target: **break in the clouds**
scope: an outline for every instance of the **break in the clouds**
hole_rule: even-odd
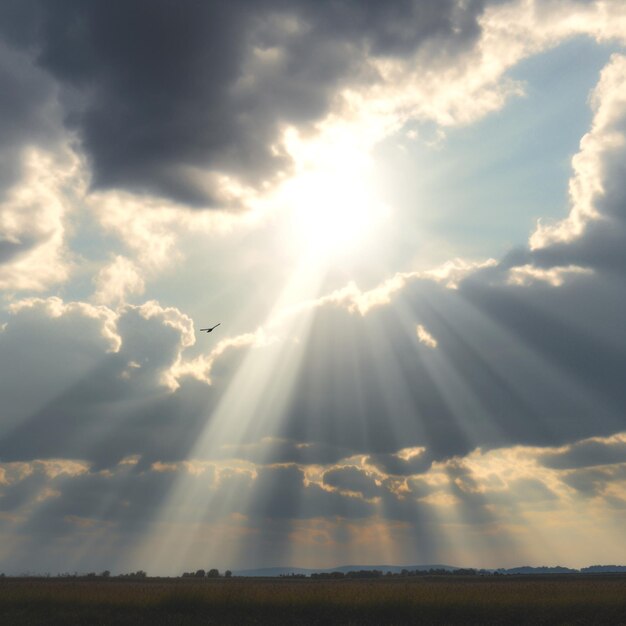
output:
[[[132,570],[172,573],[203,567],[239,568],[283,564],[323,567],[347,563],[442,563],[483,567],[557,563],[574,566],[626,559],[621,529],[626,509],[624,280],[626,232],[626,9],[616,2],[425,2],[47,2],[32,0],[0,5],[0,364],[0,571]],[[504,229],[510,204],[526,191],[514,181],[526,181],[545,202],[523,208],[524,229]],[[559,186],[560,207],[543,208]],[[470,213],[474,231],[458,234]],[[528,165],[541,156],[545,172]],[[211,335],[198,332],[221,321]]]

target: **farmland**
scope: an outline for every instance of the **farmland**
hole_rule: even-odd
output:
[[[440,577],[402,578],[375,580],[331,580],[239,578],[197,581],[181,579],[149,578],[141,581],[116,579],[98,580],[51,578],[0,578],[0,615],[4,624],[37,626],[87,624],[155,625],[266,624],[622,624],[626,624],[626,575],[570,575],[565,576]]]

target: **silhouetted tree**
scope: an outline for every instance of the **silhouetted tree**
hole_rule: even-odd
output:
[[[226,570],[224,574],[224,577],[228,578],[232,577],[232,573],[231,570]]]
[[[195,577],[198,578],[204,578],[206,575],[206,573],[204,569],[200,569],[195,572]]]
[[[142,570],[138,570],[137,572],[133,572],[126,574],[121,574],[117,577],[124,578],[144,578],[148,577],[146,572]]]
[[[347,573],[345,577],[352,578],[377,578],[382,576],[383,572],[379,570],[366,570],[352,571]]]
[[[218,578],[220,575],[218,570],[216,569],[210,569],[208,573],[207,572],[207,577],[214,578]]]

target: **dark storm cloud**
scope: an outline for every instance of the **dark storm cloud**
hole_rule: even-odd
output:
[[[374,79],[365,66],[367,54],[400,58],[415,51],[423,42],[436,41],[438,55],[460,50],[478,35],[477,18],[483,8],[480,1],[461,3],[451,0],[372,2],[247,0],[209,2],[157,0],[147,4],[139,0],[98,0],[86,3],[79,0],[4,2],[0,30],[8,42],[34,52],[39,64],[62,85],[67,127],[77,130],[92,163],[94,187],[145,190],[201,206],[218,202],[203,170],[220,171],[253,185],[290,166],[287,156],[271,149],[287,123],[305,127],[327,113],[340,84]]]

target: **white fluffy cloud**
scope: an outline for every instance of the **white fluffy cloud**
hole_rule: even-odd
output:
[[[626,137],[622,125],[626,104],[626,57],[615,53],[607,66],[602,71],[600,80],[593,92],[591,102],[594,112],[594,117],[590,131],[580,141],[580,151],[572,158],[573,175],[569,187],[571,210],[566,218],[554,224],[539,224],[529,241],[531,249],[535,250],[545,248],[558,243],[568,243],[578,238],[583,234],[588,223],[603,217],[598,205],[604,194],[607,161],[623,158]]]
[[[0,257],[0,289],[11,291],[28,290],[41,291],[68,279],[72,266],[72,256],[67,245],[68,218],[75,206],[75,193],[82,185],[79,161],[69,149],[57,154],[32,147],[22,151],[23,171],[22,178],[11,187],[0,201],[0,251],[5,250],[4,258]]]
[[[110,263],[101,269],[95,279],[96,289],[94,296],[94,301],[101,304],[115,305],[125,302],[129,295],[137,295],[143,293],[145,286],[144,280],[135,264],[127,258],[117,254]]]

